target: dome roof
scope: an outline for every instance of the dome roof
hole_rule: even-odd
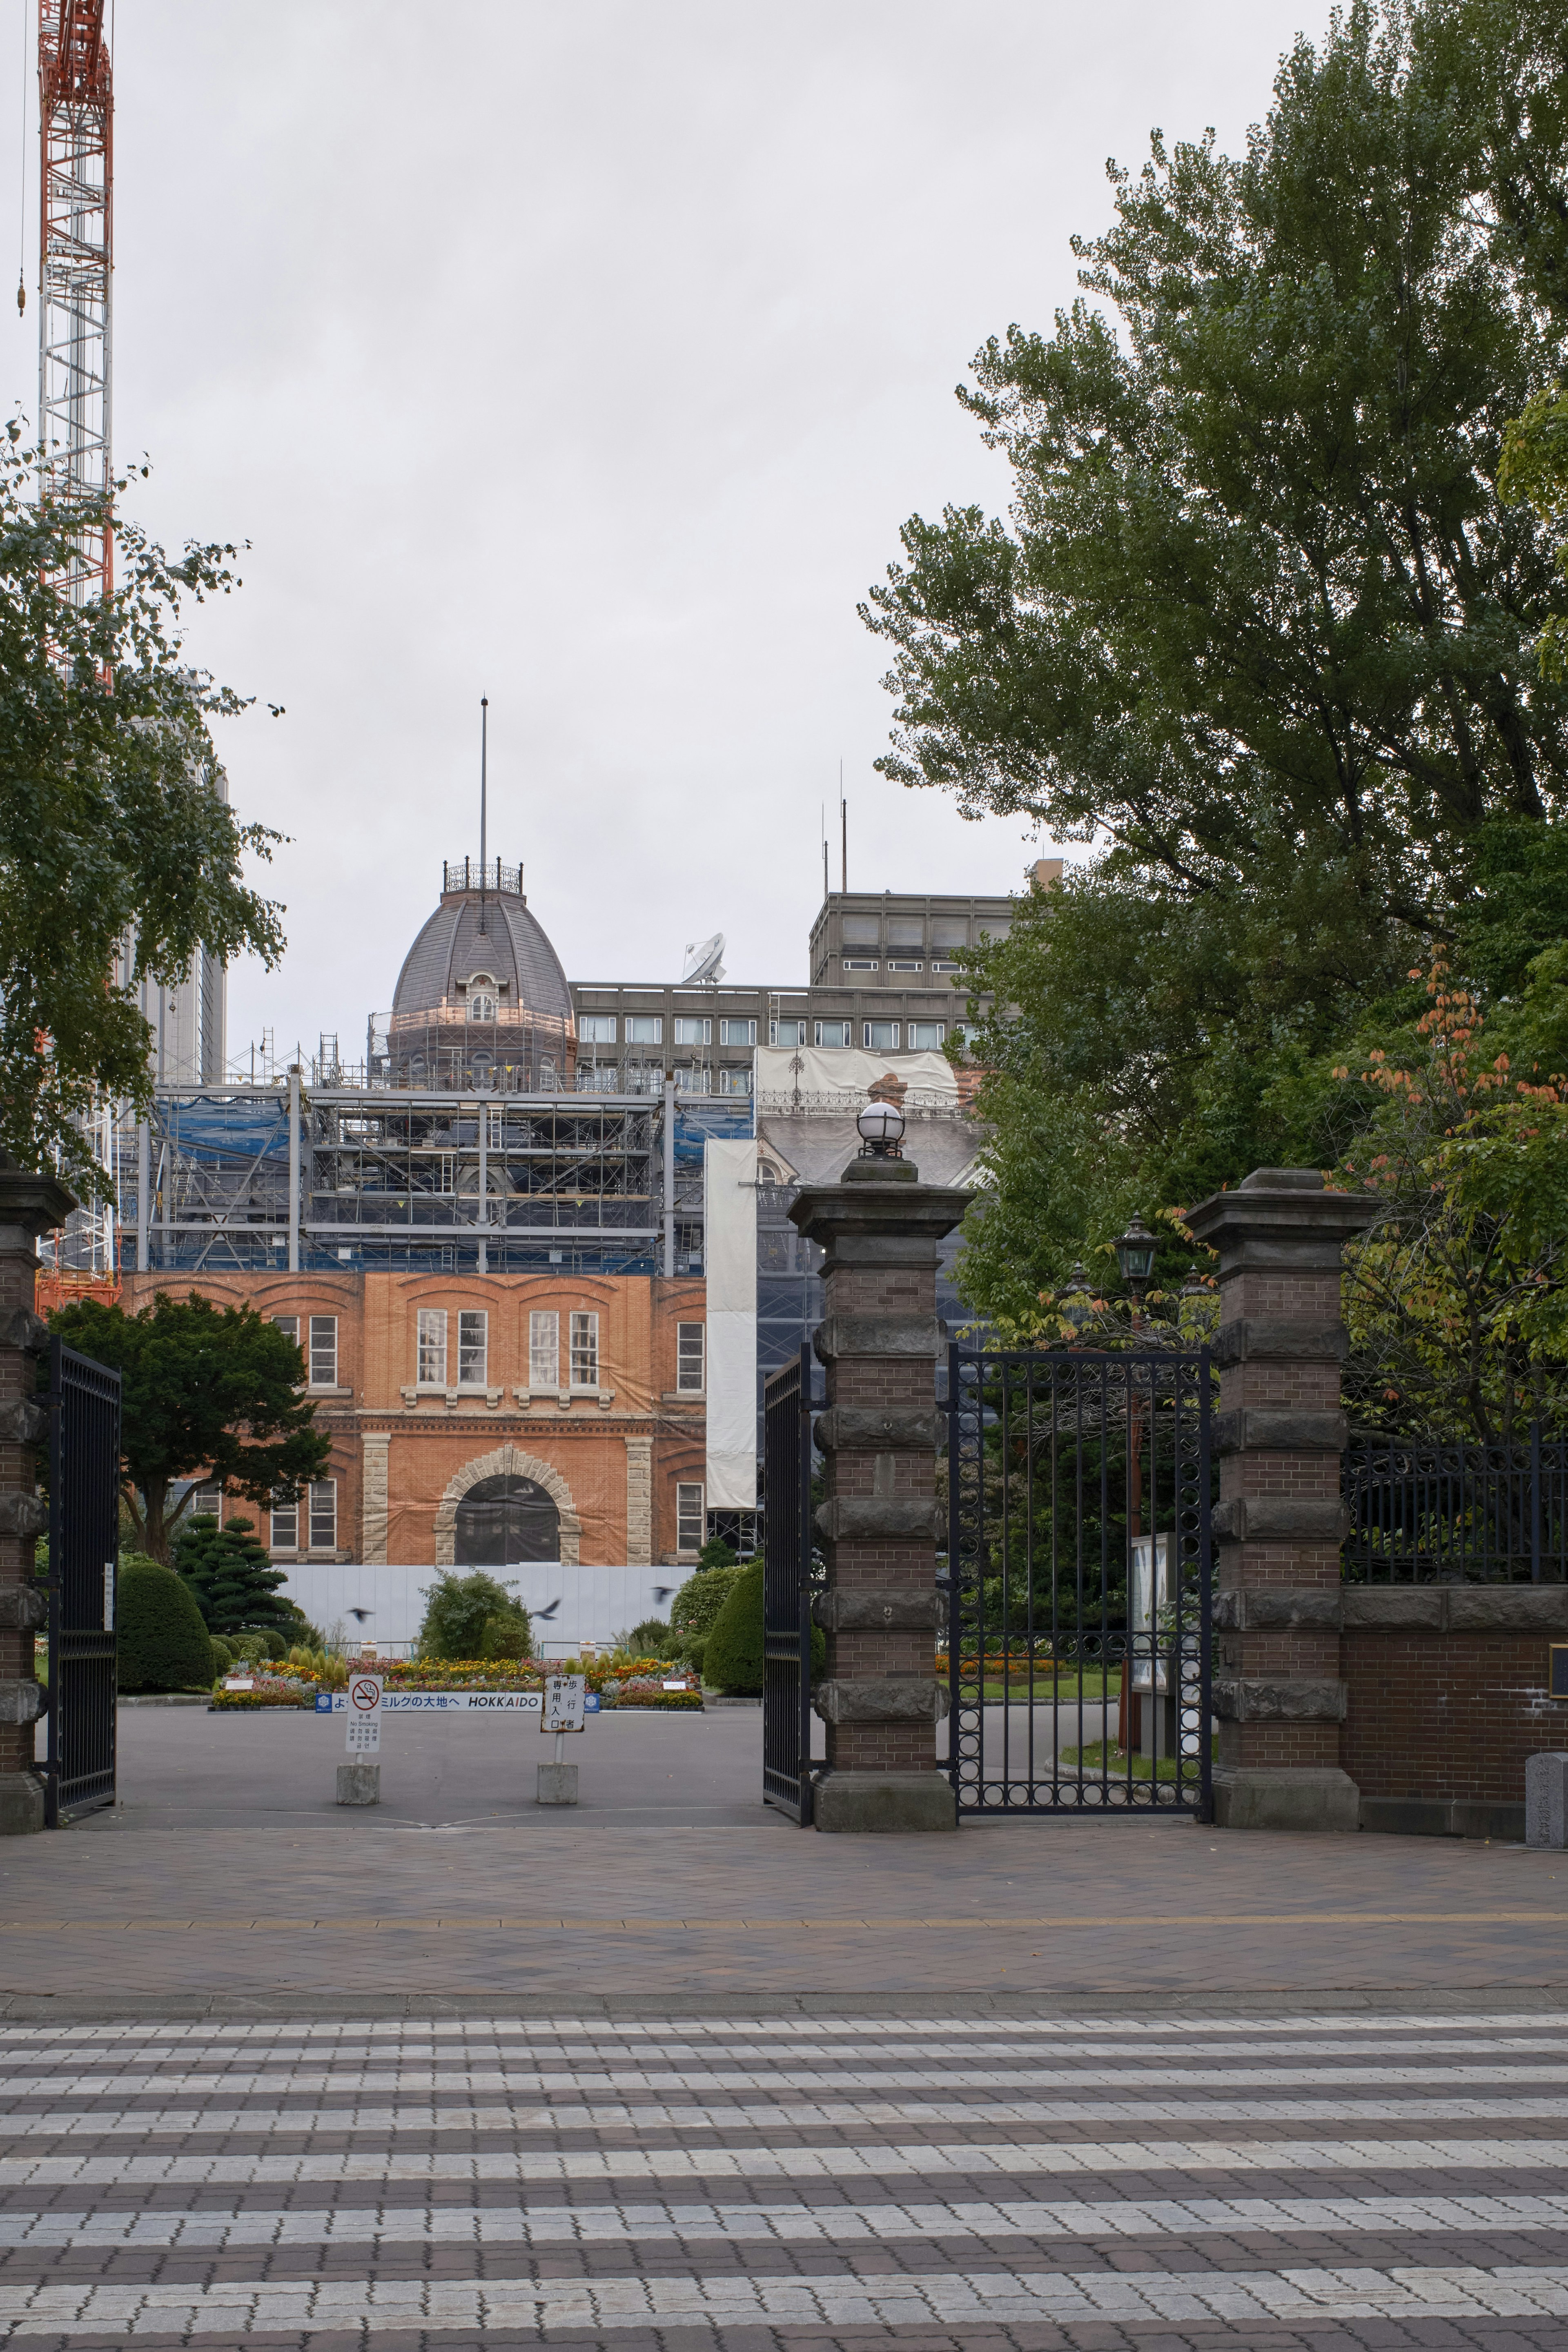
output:
[[[518,890],[489,888],[483,901],[484,933],[480,933],[481,902],[478,887],[444,890],[439,906],[425,923],[405,958],[395,992],[393,1014],[406,1018],[437,1013],[442,1006],[462,1002],[469,980],[483,974],[497,985],[502,1003],[572,1028],[572,1004],[564,971],[546,934]]]

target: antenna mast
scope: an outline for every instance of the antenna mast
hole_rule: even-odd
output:
[[[111,491],[110,395],[112,221],[112,79],[102,0],[38,0],[40,176],[39,393],[40,488],[43,500],[79,510],[86,501],[101,501],[102,509],[74,532],[72,552],[61,583],[70,603],[79,607],[109,596],[112,575],[112,536],[106,503]]]
[[[481,800],[480,821],[480,904],[479,931],[482,937],[487,933],[486,903],[488,788],[488,697],[481,696]]]

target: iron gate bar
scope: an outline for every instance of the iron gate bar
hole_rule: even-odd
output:
[[[1352,1429],[1344,1458],[1342,1491],[1351,1523],[1342,1555],[1344,1580],[1353,1583],[1444,1583],[1562,1582],[1568,1579],[1568,1440],[1546,1433],[1538,1420],[1531,1424],[1528,1440],[1407,1439]]]
[[[812,1353],[806,1341],[795,1360],[768,1377],[764,1384],[764,1517],[763,1801],[788,1812],[803,1829],[812,1821],[811,1601],[812,1594]]]
[[[1212,1804],[1211,1634],[1212,1362],[1208,1349],[1132,1352],[970,1349],[952,1344],[948,1361],[949,1769],[961,1813],[1163,1811],[1207,1817]],[[994,1698],[987,1677],[996,1668],[1002,1679]],[[1136,1599],[1148,1622],[1133,1622]]]
[[[51,1339],[49,1360],[49,1525],[47,1745],[44,1770],[47,1827],[116,1801],[117,1641],[115,1628],[118,1575],[121,1416],[121,1374]]]

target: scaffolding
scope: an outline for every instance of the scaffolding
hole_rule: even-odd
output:
[[[750,1105],[686,1104],[668,1080],[658,1095],[507,1095],[305,1082],[296,1068],[280,1083],[157,1091],[151,1117],[116,1138],[125,1258],[143,1272],[351,1270],[533,1271],[671,1276],[702,1271],[702,1150],[709,1136],[749,1133]]]

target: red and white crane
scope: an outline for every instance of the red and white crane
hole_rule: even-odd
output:
[[[99,518],[77,533],[63,584],[73,604],[85,604],[108,595],[112,581],[112,535],[107,512],[111,474],[112,75],[102,0],[38,0],[39,134],[40,138],[39,424],[41,494],[75,508],[89,498],[103,500]]]

